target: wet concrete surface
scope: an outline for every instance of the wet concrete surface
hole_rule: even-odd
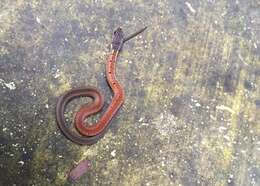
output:
[[[260,0],[210,0],[206,1],[196,0],[183,1],[179,0],[165,1],[104,1],[100,0],[90,1],[79,0],[49,1],[1,0],[0,5],[0,132],[0,185],[6,186],[23,185],[179,185],[187,186],[200,185],[260,185],[260,100]],[[60,132],[55,121],[54,109],[59,95],[73,87],[96,86],[104,93],[107,107],[112,95],[104,77],[104,67],[113,31],[120,25],[126,33],[131,33],[146,25],[150,26],[142,35],[126,44],[117,64],[117,75],[126,92],[126,101],[103,139],[93,146],[79,146],[68,141]],[[91,160],[91,168],[78,182],[72,184],[67,181],[68,171],[83,159]],[[68,127],[72,126],[73,116],[76,110],[90,99],[80,99],[71,103],[66,113]],[[93,122],[98,119],[98,115],[88,119]]]

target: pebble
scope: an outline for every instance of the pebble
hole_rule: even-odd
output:
[[[24,165],[24,161],[19,161],[18,164],[21,164],[23,166]]]
[[[111,156],[114,157],[116,156],[116,150],[114,150],[111,152]]]

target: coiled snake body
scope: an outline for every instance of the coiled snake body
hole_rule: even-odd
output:
[[[87,126],[85,122],[84,122],[87,117],[98,112],[102,109],[104,102],[104,98],[100,91],[94,87],[80,88],[71,89],[60,97],[57,104],[56,109],[56,117],[57,123],[60,129],[65,136],[70,140],[75,143],[82,145],[90,145],[96,143],[105,133],[108,127],[111,120],[122,105],[123,104],[125,95],[122,87],[116,78],[116,63],[119,53],[122,49],[123,43],[134,37],[146,29],[146,27],[126,38],[124,38],[122,29],[118,28],[114,33],[112,44],[112,52],[108,58],[106,64],[106,77],[107,81],[113,92],[113,97],[111,102],[107,109],[98,122],[91,126]],[[79,135],[69,130],[65,125],[65,119],[64,115],[65,109],[68,103],[73,99],[84,96],[90,97],[94,100],[90,103],[82,106],[76,114],[74,120],[74,125],[77,130],[81,135]]]

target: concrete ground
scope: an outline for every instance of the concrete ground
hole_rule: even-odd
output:
[[[92,164],[89,170],[75,185],[127,185],[156,186],[179,185],[188,186],[201,185],[260,186],[260,22],[260,0],[161,0],[131,0],[127,1],[95,0],[0,0],[0,7],[0,186],[20,186],[71,185],[67,180],[67,172],[82,159],[89,159]],[[56,124],[54,111],[57,98],[65,91],[74,87],[97,86],[105,95],[105,108],[110,103],[111,93],[104,76],[104,67],[113,31],[120,25],[127,35],[147,25],[150,26],[143,34],[125,44],[117,65],[117,75],[126,92],[126,100],[103,139],[93,146],[79,146],[67,140],[60,132]],[[66,112],[68,125],[72,125],[73,116],[79,107],[90,100],[83,98],[72,102]],[[94,122],[99,115],[88,120]]]

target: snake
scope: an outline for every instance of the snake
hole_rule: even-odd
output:
[[[95,143],[102,138],[109,127],[111,123],[112,118],[114,118],[116,114],[123,104],[125,99],[125,92],[122,86],[116,77],[116,64],[119,54],[122,50],[123,44],[127,41],[131,39],[139,34],[144,31],[148,27],[144,27],[144,28],[136,32],[125,38],[121,26],[114,31],[112,41],[112,50],[111,54],[107,57],[106,64],[106,78],[107,82],[111,89],[113,93],[113,97],[107,109],[96,123],[89,125],[85,121],[89,116],[97,113],[101,111],[104,105],[104,97],[101,92],[101,91],[94,87],[89,86],[82,88],[74,88],[69,90],[60,96],[58,99],[55,111],[56,119],[58,126],[65,137],[71,141],[79,145],[91,145]],[[74,120],[74,126],[78,134],[69,129],[66,125],[64,113],[67,105],[73,100],[80,97],[88,97],[92,98],[92,102],[82,105],[75,115]]]

